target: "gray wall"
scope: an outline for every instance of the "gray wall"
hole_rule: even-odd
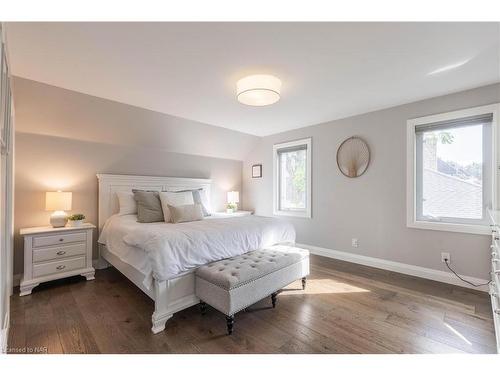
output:
[[[128,105],[16,77],[13,86],[16,114],[17,131],[108,144],[119,144],[137,147],[162,149],[169,152],[173,152],[238,160],[243,160],[253,146],[258,137],[223,128],[205,124]]]
[[[474,106],[500,102],[500,83],[476,89],[312,126],[262,138],[244,161],[243,176],[243,197],[244,207],[264,216],[272,216],[272,144],[312,136],[312,156],[313,160],[312,175],[312,219],[290,218],[297,231],[297,242],[306,244],[440,270],[445,269],[440,260],[440,251],[450,252],[452,263],[461,274],[488,279],[489,263],[489,237],[485,236],[406,228],[406,119]],[[371,149],[372,162],[367,172],[358,179],[348,179],[341,174],[336,166],[335,153],[341,142],[352,135],[361,136],[367,141]],[[251,164],[263,163],[263,179],[251,179]],[[359,238],[359,248],[351,248],[351,238]]]
[[[94,97],[23,79],[17,77],[14,82],[15,118],[16,122],[15,147],[15,274],[22,273],[22,240],[18,234],[20,228],[48,224],[50,212],[44,211],[45,191],[61,189],[73,192],[73,212],[83,212],[90,222],[97,223],[97,184],[96,173],[134,174],[181,177],[210,178],[214,181],[212,196],[215,209],[223,209],[227,190],[242,190],[241,181],[242,159],[259,138],[237,132],[170,116],[115,102]]]

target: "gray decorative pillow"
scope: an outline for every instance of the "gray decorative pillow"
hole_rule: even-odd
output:
[[[200,204],[202,209],[203,215],[204,217],[208,216],[212,216],[208,210],[205,205],[201,196],[201,191],[203,191],[203,188],[199,188],[197,189],[181,190],[176,192],[183,192],[190,191],[192,194],[194,203],[196,204]]]
[[[174,206],[168,205],[171,217],[171,221],[174,223],[178,223],[194,221],[198,221],[203,219],[203,213],[201,204],[191,204],[193,205],[188,205]]]
[[[155,191],[132,190],[134,194],[134,198],[137,203],[137,221],[141,223],[163,222],[164,218],[160,200],[159,196],[159,192]]]

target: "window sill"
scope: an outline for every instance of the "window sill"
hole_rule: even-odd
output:
[[[306,218],[311,218],[311,213],[306,211],[289,211],[275,210],[272,215],[279,216],[297,217]]]
[[[484,235],[491,235],[491,230],[489,226],[483,225],[475,225],[459,224],[436,222],[413,221],[407,223],[407,227],[411,228],[428,230],[432,230],[454,232],[471,234]]]

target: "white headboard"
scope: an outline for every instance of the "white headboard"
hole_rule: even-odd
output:
[[[168,190],[172,191],[179,190],[202,188],[206,190],[207,196],[211,201],[211,179],[205,179],[185,178],[167,177],[147,176],[125,175],[103,174],[97,174],[99,185],[98,196],[99,194],[98,205],[98,226],[100,231],[107,219],[112,215],[118,212],[119,208],[117,197],[115,193],[118,191],[129,191],[135,189],[163,191]]]

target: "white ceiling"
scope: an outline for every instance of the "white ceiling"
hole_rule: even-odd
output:
[[[7,32],[12,74],[76,91],[251,134],[262,136],[345,117],[500,81],[499,23],[8,23]],[[246,74],[271,73],[283,81],[281,101],[268,107],[251,107],[240,104],[235,97],[235,82]],[[453,69],[439,71],[448,66]]]

